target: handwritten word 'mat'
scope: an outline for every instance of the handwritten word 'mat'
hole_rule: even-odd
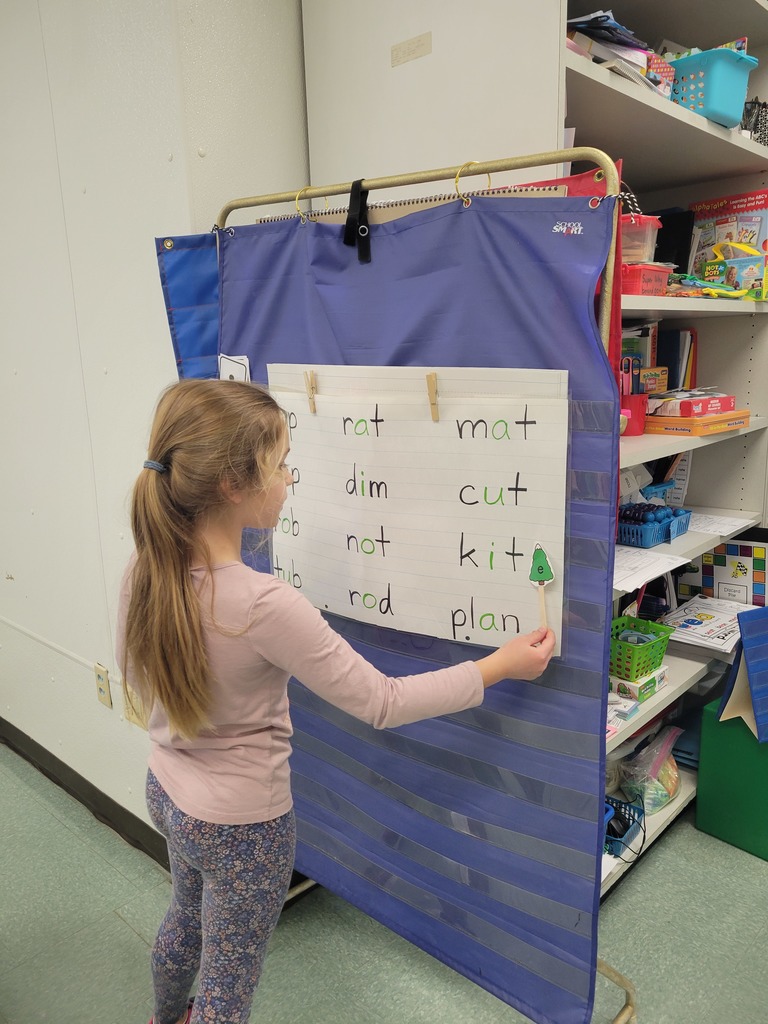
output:
[[[528,405],[526,404],[523,419],[511,421],[502,418],[491,422],[483,418],[475,420],[467,419],[462,421],[456,420],[457,436],[462,440],[472,438],[499,440],[518,440],[521,432],[524,440],[528,439],[528,427],[536,425],[538,421],[528,418]],[[515,431],[513,427],[523,427],[522,431]]]

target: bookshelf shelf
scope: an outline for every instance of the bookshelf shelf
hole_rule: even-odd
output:
[[[575,127],[579,144],[593,146],[625,160],[623,178],[636,193],[689,185],[692,179],[702,182],[764,172],[768,167],[768,149],[673,103],[581,56],[565,49],[567,104],[566,126]],[[652,146],[642,140],[652,140]]]
[[[740,529],[731,533],[715,534],[689,531],[669,542],[647,550],[651,553],[655,552],[687,559],[692,559],[708,551],[749,527],[759,525],[762,519],[761,513],[755,512],[685,506],[691,508],[691,511],[705,514],[738,518],[746,521]],[[646,583],[657,577],[658,573],[652,566],[643,582]],[[630,592],[621,588],[614,588],[613,593],[614,600]]]
[[[677,41],[689,40],[694,30],[691,17],[695,17],[695,31],[696,45],[703,49],[719,45],[738,36],[748,36],[750,51],[768,45],[768,2],[764,0],[730,0],[726,3],[715,1],[701,4],[694,15],[690,7],[665,0],[644,0],[639,4],[634,0],[613,0],[610,6],[616,21],[631,27],[636,36],[655,48],[662,37]],[[577,15],[586,8],[579,7],[573,14]]]
[[[714,661],[708,654],[692,648],[690,654],[675,654],[667,652],[664,659],[669,668],[669,682],[656,694],[640,704],[638,712],[622,725],[615,734],[606,740],[606,751],[612,751],[672,704],[708,672]]]
[[[685,769],[680,769],[681,786],[677,796],[665,807],[644,819],[646,831],[642,851],[645,852],[648,848],[692,801],[696,794],[696,773]],[[624,861],[605,854],[602,863],[601,897],[635,864],[642,839],[642,833],[632,844],[632,850],[624,853]]]
[[[740,300],[718,299],[691,299],[657,296],[623,295],[622,300],[622,317],[635,319],[674,320],[688,320],[714,317],[760,315],[768,313],[768,302],[756,302]]]
[[[620,444],[620,467],[625,468],[652,461],[686,451],[690,451],[729,441],[759,431],[765,430],[768,425],[768,416],[753,416],[748,426],[741,429],[703,437],[683,435],[645,434],[637,436],[622,438]]]

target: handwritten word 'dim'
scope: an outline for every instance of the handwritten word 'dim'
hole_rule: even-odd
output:
[[[357,464],[354,462],[352,475],[346,482],[346,492],[351,496],[359,495],[372,498],[382,498],[386,499],[388,496],[388,490],[387,483],[382,480],[372,480],[366,481],[364,469],[358,470]]]

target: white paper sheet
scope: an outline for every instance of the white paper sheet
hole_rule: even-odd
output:
[[[668,614],[661,620],[664,624],[674,626],[675,631],[670,638],[678,642],[702,647],[727,654],[733,651],[740,637],[740,628],[736,614],[752,609],[752,605],[701,596],[696,596]]]
[[[720,537],[727,537],[743,531],[752,525],[753,520],[736,517],[728,517],[716,515],[704,514],[693,512],[689,525],[689,531],[716,535]]]
[[[656,578],[689,561],[688,557],[660,553],[657,547],[646,549],[616,544],[615,554],[613,588],[628,593]]]
[[[295,479],[274,534],[274,572],[297,587],[320,609],[393,629],[493,647],[540,624],[539,591],[529,578],[535,544],[543,546],[555,577],[543,590],[547,622],[559,638],[561,625],[568,421],[567,372],[502,369],[316,366],[280,364],[268,367],[270,389],[288,415],[291,441],[289,460]],[[437,373],[439,421],[432,421],[426,384],[426,373]],[[305,371],[316,374],[316,414],[310,412],[304,377]]]

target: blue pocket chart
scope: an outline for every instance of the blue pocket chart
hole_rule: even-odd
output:
[[[594,319],[594,293],[610,244],[614,198],[485,197],[426,209],[370,226],[371,263],[359,263],[355,248],[342,245],[343,227],[326,222],[288,218],[218,231],[218,295],[210,286],[210,261],[204,264],[207,292],[198,296],[208,331],[213,303],[219,311],[218,355],[247,360],[252,378],[267,382],[267,365],[323,366],[512,368],[567,371],[568,388],[564,561],[556,573],[562,605],[560,655],[537,682],[506,681],[488,690],[481,708],[388,731],[376,731],[327,704],[294,681],[290,686],[295,741],[291,772],[299,826],[297,868],[538,1022],[584,1024],[592,1018],[604,811],[604,732],[618,457],[618,396]],[[405,675],[480,656],[488,651],[476,639],[387,626],[386,616],[350,617],[337,611],[324,613],[355,648],[389,675]],[[515,445],[498,455],[499,474],[515,472]],[[178,328],[174,340],[183,371],[199,369],[184,355]],[[208,360],[201,375],[215,375],[209,347],[193,357]],[[158,242],[158,259],[167,269],[169,251]],[[165,272],[166,300],[175,292]]]

